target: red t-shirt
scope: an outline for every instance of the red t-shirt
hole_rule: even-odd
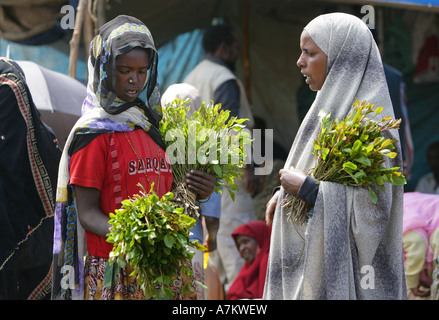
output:
[[[160,197],[171,189],[173,178],[171,169],[164,150],[158,146],[144,130],[140,129],[125,133],[104,133],[95,138],[85,147],[72,154],[70,161],[70,184],[100,189],[100,208],[108,217],[110,212],[114,212],[121,207],[121,201],[139,193],[140,189],[137,184],[141,183],[147,192],[151,189],[149,184],[154,182],[154,190]],[[108,257],[113,245],[107,242],[105,238],[87,231],[87,249],[90,254],[99,257]]]

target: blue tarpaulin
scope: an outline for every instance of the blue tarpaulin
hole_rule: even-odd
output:
[[[158,79],[162,94],[170,85],[181,82],[186,76],[204,57],[204,52],[201,44],[204,31],[200,29],[193,30],[195,31],[182,34],[176,37],[174,40],[167,43],[158,50],[159,57],[158,70]]]

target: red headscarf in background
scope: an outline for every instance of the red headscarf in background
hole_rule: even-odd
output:
[[[227,293],[227,300],[248,299],[257,299],[262,298],[264,288],[270,244],[271,230],[263,221],[257,220],[242,225],[236,228],[232,234],[232,235],[236,243],[236,235],[244,235],[256,239],[260,251],[253,261],[249,266],[246,262]]]

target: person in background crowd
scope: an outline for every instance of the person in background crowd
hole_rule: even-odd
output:
[[[238,41],[232,29],[224,25],[214,25],[207,29],[203,37],[203,47],[206,53],[206,57],[188,74],[184,81],[194,86],[200,92],[201,100],[208,103],[212,101],[216,104],[221,104],[223,109],[229,110],[231,116],[250,119],[246,124],[247,129],[252,129],[254,124],[253,117],[242,83],[234,73],[236,63],[238,56]],[[228,193],[223,193],[221,201],[221,221],[217,238],[217,250],[209,255],[209,261],[214,264],[220,273],[220,277],[226,292],[245,262],[237,253],[231,234],[235,228],[242,224],[256,219],[253,207],[252,195],[261,190],[260,177],[255,175],[253,165],[249,164],[243,171],[243,179],[235,181],[240,191],[235,193],[235,202]]]
[[[221,209],[221,194],[213,192],[209,199],[202,203],[197,203],[200,215],[195,226],[191,230],[190,241],[197,240],[207,248],[207,252],[212,252],[216,250],[217,246],[217,235],[220,223]],[[162,108],[166,108],[166,105],[172,103],[175,99],[188,100],[190,108],[186,116],[190,117],[194,112],[198,110],[202,102],[198,90],[190,84],[182,83],[178,83],[168,87],[161,97],[161,102]],[[192,265],[196,281],[205,284],[204,257],[204,252],[197,250],[192,260]],[[204,289],[199,286],[196,287],[198,300],[206,300],[206,292],[211,288]],[[206,225],[205,231],[202,224]]]
[[[58,165],[61,155],[55,135],[40,119],[39,113],[35,106],[22,69],[15,61],[0,57],[0,300],[50,299],[51,295],[53,232],[53,219],[55,208],[55,195]]]
[[[403,238],[405,274],[409,300],[413,295],[416,297],[429,297],[431,292],[430,287],[432,284],[432,273],[434,269],[438,268],[439,248],[439,195],[414,192],[406,192],[404,196]]]
[[[249,222],[238,227],[232,234],[234,240],[237,248],[241,256],[245,261],[245,263],[237,277],[227,292],[227,300],[246,299],[261,299],[263,295],[270,244],[271,231],[271,227],[267,226],[264,221],[257,220]]]
[[[435,194],[439,194],[439,141],[431,144],[429,146],[426,153],[427,163],[431,170],[432,171],[421,177],[416,186],[415,191],[423,193]]]

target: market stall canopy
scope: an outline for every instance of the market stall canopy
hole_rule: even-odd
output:
[[[279,19],[284,15],[295,15],[295,21],[302,21],[301,13],[313,9],[316,14],[321,7],[336,4],[357,5],[362,6],[366,4],[384,7],[392,7],[433,12],[439,12],[439,0],[395,0],[391,1],[383,0],[368,1],[360,0],[316,0],[302,1],[280,0],[244,0],[240,1],[232,0],[150,0],[146,2],[142,0],[119,1],[115,0],[109,0],[107,5],[106,16],[107,21],[120,14],[126,14],[134,16],[143,21],[151,30],[157,46],[159,47],[179,34],[199,28],[204,28],[212,23],[212,19],[216,17],[228,17],[232,20],[237,18],[234,23],[241,24],[241,13],[243,5],[247,5],[250,11],[258,11],[273,16],[278,15]]]
[[[69,3],[69,1],[63,0],[0,0],[0,37],[8,40],[21,42],[31,44],[36,44],[49,43],[63,36],[64,32],[56,23],[61,17],[61,7]]]

